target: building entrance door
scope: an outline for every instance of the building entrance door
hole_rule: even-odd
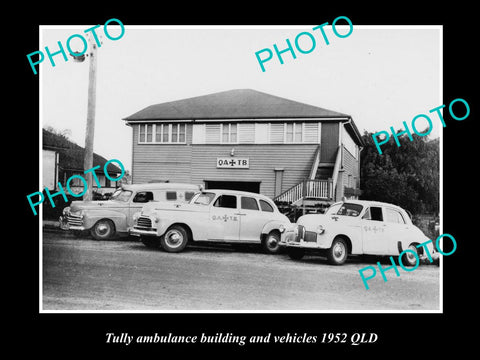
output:
[[[205,180],[205,189],[225,189],[243,191],[251,192],[256,193],[260,193],[260,182],[235,181],[209,181]]]

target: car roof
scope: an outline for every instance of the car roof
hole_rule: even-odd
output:
[[[234,190],[226,189],[206,189],[202,191],[205,192],[213,192],[217,194],[219,193],[223,194],[234,195],[241,195],[257,197],[263,199],[267,200],[272,201],[270,198],[262,194],[250,192]]]
[[[163,190],[167,189],[178,190],[189,190],[200,191],[200,186],[198,185],[182,183],[142,183],[140,184],[136,184],[122,185],[122,188],[126,190],[136,191],[147,190]]]
[[[339,203],[346,202],[344,203],[349,203],[358,204],[364,206],[384,206],[393,208],[405,211],[401,207],[393,204],[384,202],[367,200],[345,200],[343,201],[337,203]]]

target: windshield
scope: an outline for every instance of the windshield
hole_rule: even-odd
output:
[[[214,199],[215,195],[215,193],[198,193],[191,199],[190,204],[195,204],[208,205]]]
[[[114,193],[110,198],[110,200],[114,200],[118,201],[127,202],[129,199],[132,193],[132,191],[120,189],[119,189],[114,192]]]
[[[340,207],[341,207],[342,203],[334,203],[336,204],[332,204],[325,212],[326,215],[331,215],[336,214]]]
[[[359,215],[361,212],[363,208],[363,206],[358,204],[348,203],[343,203],[343,204],[340,208],[336,214],[339,215],[347,216],[351,216],[355,217]]]

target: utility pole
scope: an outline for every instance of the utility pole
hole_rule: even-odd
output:
[[[88,97],[87,119],[86,126],[84,160],[84,171],[93,168],[93,146],[94,140],[95,118],[96,96],[96,74],[97,58],[96,54],[97,46],[90,36],[89,41],[91,49],[89,56],[89,74]],[[88,186],[83,198],[84,201],[92,200],[93,174],[90,171],[84,175]]]

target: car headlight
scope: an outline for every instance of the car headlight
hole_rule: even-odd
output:
[[[62,212],[62,216],[63,214],[64,216],[68,214],[70,211],[70,206],[69,208],[68,206],[64,208]]]
[[[319,234],[323,234],[325,232],[325,228],[321,225],[318,225],[317,229],[317,233]]]
[[[84,210],[80,210],[76,212],[71,213],[77,216],[82,217],[85,215],[85,211]]]
[[[286,229],[284,225],[283,224],[279,226],[279,229],[280,233],[286,232],[285,231]]]
[[[138,212],[134,213],[132,217],[134,222],[136,222],[140,216],[141,214],[141,212]]]
[[[68,209],[65,213],[65,214],[69,214],[73,216],[79,217],[83,217],[84,215],[84,210],[82,210],[72,211],[71,208],[68,207]]]

